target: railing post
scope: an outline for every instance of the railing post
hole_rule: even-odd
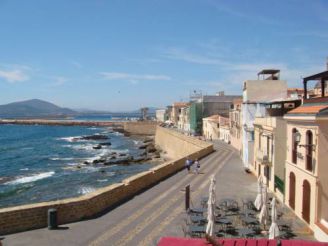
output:
[[[190,208],[190,185],[187,185],[185,188],[185,208],[187,212]]]

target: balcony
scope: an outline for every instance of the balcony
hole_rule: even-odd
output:
[[[258,149],[257,151],[257,155],[256,157],[258,162],[262,165],[271,166],[272,164],[272,156],[268,155],[265,151],[264,153],[263,151]]]

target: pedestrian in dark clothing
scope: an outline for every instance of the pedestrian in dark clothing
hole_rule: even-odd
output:
[[[191,163],[191,161],[188,157],[185,162],[185,166],[188,171],[188,173],[190,173]]]

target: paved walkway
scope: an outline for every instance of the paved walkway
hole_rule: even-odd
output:
[[[256,195],[257,189],[256,178],[252,175],[245,173],[238,155],[230,146],[223,143],[215,143],[216,152],[201,160],[201,175],[189,174],[184,170],[171,177],[109,212],[101,217],[85,221],[63,225],[57,230],[53,230],[41,229],[4,236],[3,245],[148,245],[155,245],[160,237],[165,236],[184,236],[182,228],[185,216],[184,207],[184,189],[186,185],[191,184],[191,196],[193,205],[197,207],[202,196],[206,196],[208,192],[209,178],[213,173],[216,177],[217,183],[217,198],[233,198],[240,201],[242,199],[254,199]]]

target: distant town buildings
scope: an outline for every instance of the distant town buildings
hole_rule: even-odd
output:
[[[169,118],[168,119],[167,109],[157,109],[156,112],[156,121],[160,122],[164,122],[168,120]]]
[[[176,103],[164,110],[158,111],[157,118],[164,122],[167,116],[168,122],[172,122],[177,129],[189,135],[201,136],[207,141],[223,141],[231,145],[240,153],[246,171],[262,178],[264,184],[280,201],[290,207],[296,215],[305,221],[318,240],[328,242],[328,120],[328,66],[326,71],[303,78],[303,88],[288,88],[286,81],[280,79],[280,70],[274,69],[266,69],[259,72],[257,80],[246,80],[244,83],[242,96],[230,96],[220,92],[214,95],[204,95],[195,91],[190,97],[190,102]],[[314,82],[313,87],[308,86],[309,80]]]

